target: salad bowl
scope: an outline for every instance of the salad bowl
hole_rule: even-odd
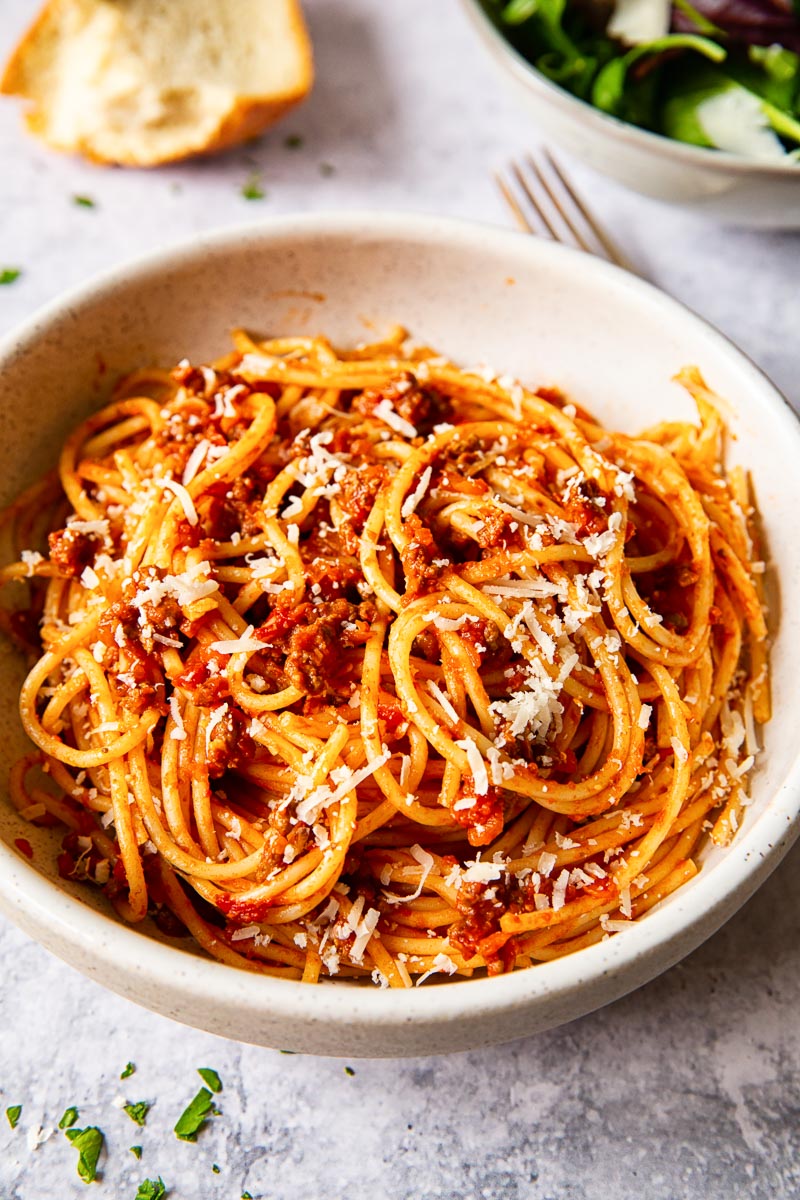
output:
[[[555,80],[554,76],[571,74],[573,88],[582,60],[545,54],[537,59],[518,29],[502,20],[503,6],[493,0],[462,0],[466,13],[506,79],[532,117],[532,135],[557,145],[598,171],[639,192],[664,201],[681,204],[708,218],[757,228],[800,229],[800,160],[787,147],[800,146],[800,120],[782,111],[773,112],[772,119],[782,132],[780,138],[764,116],[753,122],[753,98],[743,99],[726,75],[726,68],[711,38],[687,33],[673,38],[674,46],[660,53],[669,58],[683,51],[691,58],[688,84],[672,83],[677,92],[667,98],[657,118],[674,136],[632,124],[632,116],[640,115],[646,97],[629,83],[631,69],[644,62],[643,46],[633,47],[609,61],[585,88],[585,100]],[[738,147],[740,152],[712,147],[697,118],[699,100],[712,98],[713,133],[722,126],[719,143]],[[780,66],[773,62],[772,69],[798,72],[794,86],[800,96],[800,59],[787,50]],[[554,12],[563,12],[563,6],[553,5]]]

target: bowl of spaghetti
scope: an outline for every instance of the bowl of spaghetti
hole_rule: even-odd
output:
[[[27,932],[88,975],[155,1011],[232,1038],[322,1054],[401,1055],[453,1050],[520,1036],[586,1013],[650,979],[707,938],[775,867],[797,833],[798,757],[787,704],[800,663],[796,618],[780,601],[800,574],[800,549],[793,535],[799,429],[788,404],[735,347],[675,302],[606,263],[525,237],[440,219],[340,215],[287,220],[205,238],[113,273],[50,307],[0,346],[0,395],[8,449],[2,519],[0,905]]]

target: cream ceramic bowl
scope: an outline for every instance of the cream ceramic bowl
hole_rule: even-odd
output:
[[[760,228],[787,229],[800,228],[800,163],[759,163],[735,155],[685,144],[647,131],[602,112],[550,81],[520,54],[487,14],[480,0],[463,0],[464,7],[486,46],[533,118],[535,136],[556,143],[600,172],[644,194],[666,201],[687,205],[699,213],[721,221]]]
[[[798,832],[800,765],[794,706],[800,667],[800,613],[787,601],[800,589],[800,541],[798,537],[800,430],[795,416],[765,377],[723,337],[652,287],[598,260],[522,235],[432,218],[359,214],[286,219],[201,239],[112,272],[46,309],[0,345],[0,408],[4,454],[1,503],[54,462],[63,434],[99,402],[118,373],[144,363],[172,364],[185,356],[201,361],[225,351],[232,325],[275,334],[323,332],[345,345],[360,341],[398,323],[465,366],[487,363],[533,384],[559,385],[613,426],[635,431],[665,416],[691,415],[688,399],[669,379],[683,363],[699,363],[710,384],[731,402],[732,457],[751,467],[765,522],[771,561],[781,566],[773,613],[775,718],[765,731],[765,747],[753,780],[753,804],[732,847],[708,854],[697,877],[631,929],[571,957],[500,978],[434,982],[404,993],[338,983],[313,986],[261,977],[218,964],[146,927],[129,928],[115,918],[95,890],[60,880],[54,862],[59,839],[28,826],[0,796],[0,906],[36,940],[93,979],[157,1012],[233,1039],[328,1055],[395,1056],[447,1052],[520,1037],[587,1013],[639,986],[695,948],[733,913],[776,866]],[[16,714],[16,693],[23,671],[17,656],[4,644],[0,648],[0,780],[24,745]],[[28,838],[35,849],[32,863],[14,848],[16,838]]]

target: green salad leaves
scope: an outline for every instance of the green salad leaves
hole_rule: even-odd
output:
[[[481,0],[488,14],[517,50],[543,75],[610,116],[683,142],[726,150],[766,161],[800,159],[800,56],[793,47],[800,46],[800,16],[786,15],[788,46],[769,39],[774,36],[768,24],[737,25],[724,0],[713,7],[713,21],[703,11],[707,0],[673,0],[669,15],[669,29],[664,35],[631,45],[608,35],[609,19],[615,8],[588,0]]]

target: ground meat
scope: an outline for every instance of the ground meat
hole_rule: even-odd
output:
[[[608,522],[607,505],[597,503],[605,498],[594,480],[583,479],[579,485],[568,488],[564,501],[565,518],[576,526],[576,535],[581,538],[587,537],[606,530]]]
[[[435,483],[436,490],[447,492],[454,492],[460,495],[477,496],[484,496],[490,491],[489,486],[483,479],[475,479],[455,469],[445,468]]]
[[[350,693],[350,662],[342,651],[363,643],[369,635],[370,624],[375,618],[375,607],[369,600],[357,605],[345,599],[337,599],[314,604],[306,602],[299,605],[278,604],[264,624],[256,631],[256,635],[265,645],[265,656],[277,663],[285,656],[283,670],[288,681],[309,696],[337,698]]]
[[[69,577],[79,577],[87,566],[92,564],[101,546],[101,541],[96,534],[79,532],[68,527],[50,533],[48,538],[51,562],[57,566],[60,574]]]
[[[209,372],[208,380],[199,367],[192,366],[189,362],[184,360],[170,372],[171,377],[176,384],[195,394],[205,395],[210,383],[214,383],[217,378],[216,373]]]
[[[339,599],[346,599],[358,603],[359,597],[357,585],[363,578],[361,567],[357,560],[351,557],[331,558],[318,556],[306,564],[306,577],[307,585],[312,595],[324,601],[333,601]]]
[[[470,845],[475,846],[487,845],[500,835],[503,831],[505,806],[499,788],[490,785],[487,792],[481,795],[476,794],[471,776],[465,776],[452,812],[454,819],[468,831],[467,835]],[[458,808],[458,801],[470,799],[472,803],[469,808]]]
[[[182,674],[173,680],[174,685],[191,693],[193,704],[202,707],[216,707],[230,697],[230,689],[228,679],[224,669],[225,657],[213,651],[203,651],[194,656]]]
[[[209,511],[208,529],[211,537],[219,541],[228,541],[233,533],[240,533],[245,537],[258,535],[263,532],[264,524],[263,499],[264,483],[256,480],[249,473],[237,477],[233,482],[216,485],[209,489],[212,499]]]
[[[401,553],[401,562],[406,578],[406,594],[403,600],[407,603],[417,596],[433,589],[441,577],[442,565],[435,562],[446,557],[437,544],[431,531],[416,514],[412,514],[405,522],[405,527],[409,535],[409,542]]]
[[[353,411],[369,416],[382,401],[387,400],[398,415],[412,424],[420,436],[428,436],[436,425],[450,422],[452,417],[452,400],[432,387],[422,387],[411,372],[405,372],[380,388],[366,389],[354,398],[351,407]]]
[[[667,564],[657,571],[639,577],[638,581],[640,593],[654,612],[662,615],[664,627],[672,632],[683,633],[688,628],[693,598],[693,588],[697,580],[697,573],[690,561]],[[713,624],[720,619],[718,612],[709,616],[710,623]]]
[[[242,764],[252,761],[255,751],[255,743],[248,733],[249,718],[237,708],[230,706],[215,725],[207,742],[206,759],[208,773],[211,778],[219,778],[226,770],[233,769]]]
[[[450,944],[467,959],[475,955],[482,940],[500,929],[500,919],[508,907],[507,885],[499,881],[488,886],[482,883],[461,883],[456,904],[461,918],[449,931]]]
[[[337,499],[347,518],[346,527],[341,531],[344,537],[345,546],[349,553],[356,553],[359,537],[377,496],[387,476],[386,470],[381,464],[370,464],[360,468],[348,471],[340,483],[340,492]]]
[[[476,540],[483,549],[491,549],[507,545],[511,532],[509,527],[514,520],[513,516],[493,506],[480,511],[482,523],[476,532]]]

